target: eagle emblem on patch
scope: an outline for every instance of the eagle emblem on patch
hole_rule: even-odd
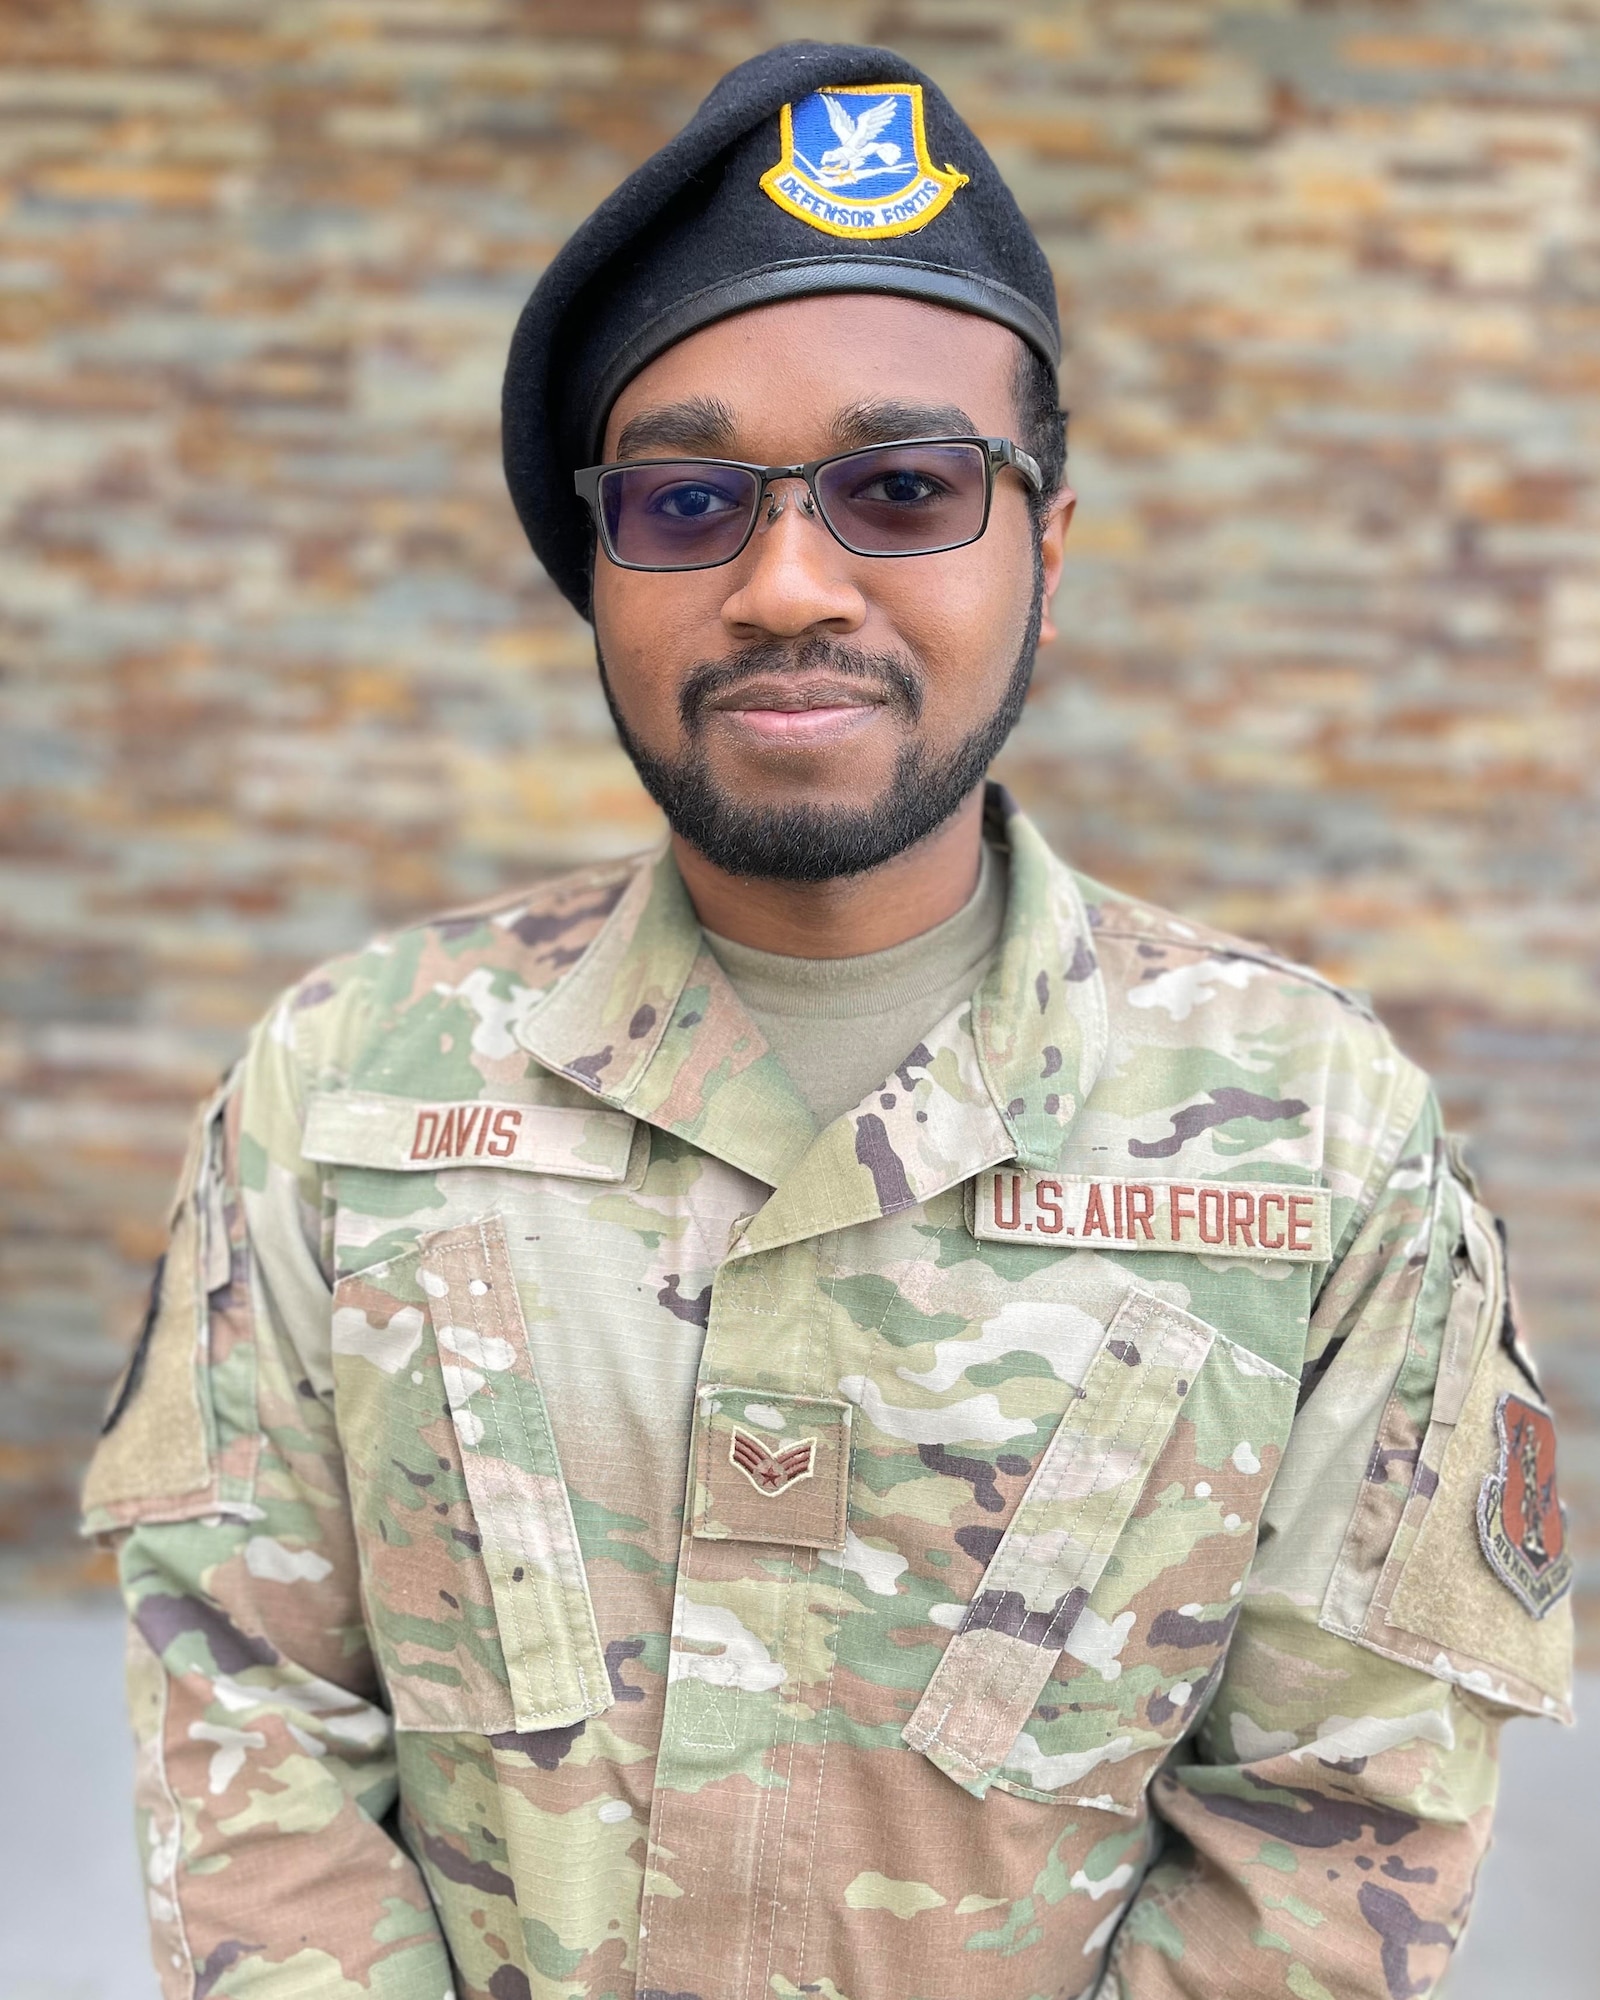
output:
[[[781,159],[761,177],[760,186],[781,209],[822,232],[846,238],[872,238],[906,234],[921,228],[943,209],[969,177],[951,166],[936,168],[927,151],[921,85],[896,83],[880,85],[851,85],[822,90],[782,108],[780,116]]]
[[[1491,1568],[1536,1619],[1544,1617],[1571,1588],[1573,1564],[1566,1542],[1566,1518],[1556,1487],[1556,1434],[1550,1414],[1524,1398],[1508,1391],[1499,1397],[1495,1414],[1498,1443],[1498,1468],[1484,1479],[1476,1508],[1480,1543]]]
[[[813,1437],[779,1446],[774,1452],[761,1441],[741,1428],[733,1427],[729,1455],[731,1462],[760,1494],[770,1497],[782,1493],[790,1487],[813,1476],[818,1439]]]

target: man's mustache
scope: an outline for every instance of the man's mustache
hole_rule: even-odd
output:
[[[793,646],[779,642],[758,642],[725,661],[701,663],[689,672],[677,698],[680,718],[686,736],[698,734],[708,702],[759,676],[777,677],[823,671],[835,676],[866,681],[881,691],[885,703],[910,725],[919,722],[924,700],[921,679],[903,659],[893,655],[871,654],[818,636]]]

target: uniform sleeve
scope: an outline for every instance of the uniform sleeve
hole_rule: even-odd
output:
[[[173,1212],[170,1244],[132,1362],[114,1398],[85,1487],[86,1527],[115,1544],[129,1616],[128,1683],[138,1751],[137,1812],[155,1960],[166,2000],[247,1992],[253,2000],[449,1999],[453,1978],[419,1870],[390,1831],[397,1795],[392,1733],[364,1632],[353,1531],[334,1419],[328,1361],[330,1292],[321,1257],[319,1183],[300,1159],[298,1091],[287,1004],[258,1036],[243,1067],[201,1116]]]
[[[1201,1727],[1151,1786],[1163,1846],[1122,1927],[1101,1994],[1122,1999],[1418,2000],[1436,1990],[1466,1921],[1494,1807],[1499,1729],[1518,1710],[1566,1718],[1572,1641],[1563,1535],[1550,1457],[1541,1581],[1526,1569],[1532,1603],[1518,1595],[1515,1554],[1492,1536],[1505,1468],[1499,1442],[1508,1407],[1544,1410],[1506,1295],[1501,1240],[1461,1175],[1430,1099],[1324,1288],[1311,1324],[1301,1410],[1263,1521],[1261,1545],[1220,1681]]]

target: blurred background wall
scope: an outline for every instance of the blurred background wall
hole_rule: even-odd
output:
[[[1563,1481],[1575,1516],[1600,1523],[1600,811],[1600,0],[1310,0],[705,4],[660,0],[8,0],[0,17],[0,756],[4,959],[0,1556],[6,1590],[62,1593],[103,1580],[70,1531],[76,1476],[145,1288],[188,1115],[280,983],[379,926],[652,837],[655,821],[611,736],[583,629],[534,568],[500,484],[496,411],[502,358],[518,306],[560,239],[738,58],[795,34],[888,42],[936,74],[1008,174],[1056,266],[1066,327],[1078,513],[1054,646],[1003,772],[1067,853],[1101,877],[1274,943],[1373,993],[1409,1050],[1434,1069],[1511,1229],[1515,1277],[1564,1422]]]

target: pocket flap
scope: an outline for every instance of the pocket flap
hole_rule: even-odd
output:
[[[444,1391],[459,1444],[463,1476],[476,1518],[518,1730],[538,1730],[569,1725],[607,1710],[612,1696],[569,1498],[534,1366],[502,1219],[491,1217],[425,1238],[415,1267],[440,1356]]]
[[[322,1163],[359,1166],[402,1172],[431,1172],[454,1167],[495,1167],[614,1183],[625,1180],[635,1120],[619,1111],[491,1100],[423,1101],[374,1093],[335,1091],[318,1093],[310,1101],[302,1149],[306,1158]]]
[[[1216,1336],[1210,1325],[1136,1286],[1119,1307],[1081,1388],[1063,1418],[902,1737],[968,1790],[981,1798],[1007,1759],[1137,1503],[1143,1487]]]

